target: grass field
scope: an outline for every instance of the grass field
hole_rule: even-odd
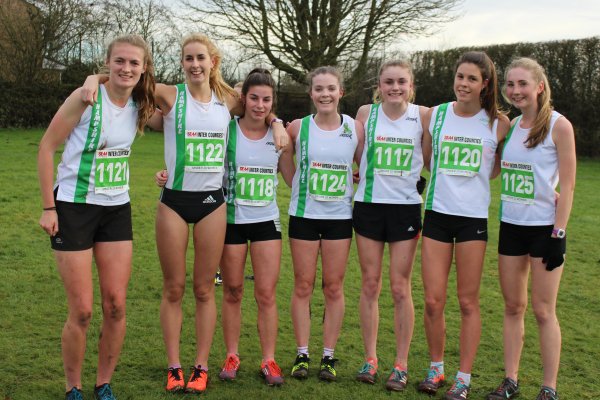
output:
[[[43,131],[4,131],[0,132],[0,311],[0,399],[11,400],[64,398],[64,377],[60,353],[60,334],[66,315],[66,301],[47,237],[39,227],[40,201],[36,168],[37,145]],[[380,301],[381,321],[379,334],[380,380],[374,387],[355,382],[354,376],[362,362],[363,352],[357,309],[360,290],[360,273],[355,245],[352,249],[345,282],[346,312],[343,329],[336,351],[339,381],[331,384],[320,383],[316,377],[315,361],[308,381],[298,382],[288,376],[296,353],[289,308],[293,276],[287,240],[287,209],[289,191],[281,186],[279,192],[284,235],[284,252],[277,294],[280,318],[277,359],[288,379],[282,388],[266,388],[258,374],[260,352],[255,323],[256,309],[252,294],[252,282],[247,280],[240,348],[242,367],[236,383],[221,383],[216,376],[225,354],[220,328],[215,334],[210,362],[210,383],[205,399],[259,398],[304,399],[374,399],[381,398],[426,399],[414,387],[424,375],[429,361],[422,322],[423,297],[418,254],[413,274],[413,291],[416,313],[416,325],[409,359],[410,387],[405,393],[387,393],[382,385],[394,359],[393,311],[387,276]],[[113,378],[113,387],[118,399],[174,399],[163,391],[166,362],[159,322],[159,306],[161,295],[161,275],[154,240],[154,218],[158,192],[153,182],[153,173],[162,167],[162,135],[150,133],[134,143],[131,164],[131,191],[134,231],[134,266],[128,294],[127,335],[120,362]],[[582,160],[579,164],[575,203],[569,227],[568,259],[558,300],[558,311],[563,333],[563,349],[558,387],[562,399],[600,399],[600,383],[596,380],[600,369],[600,299],[598,288],[600,284],[600,214],[597,197],[600,187],[600,161]],[[493,184],[493,200],[490,212],[490,236],[481,293],[483,332],[474,371],[472,399],[482,399],[503,377],[502,354],[502,324],[503,304],[497,277],[498,181]],[[533,399],[539,390],[541,371],[536,326],[530,311],[526,319],[526,338],[520,373],[523,399]],[[458,362],[458,342],[459,316],[453,275],[447,309],[447,331],[446,370],[450,378],[455,374]],[[96,298],[93,321],[90,328],[83,377],[85,399],[92,399],[101,311]],[[193,304],[192,290],[189,285],[185,295],[181,356],[184,365],[191,365],[194,357]],[[316,289],[312,306],[313,322],[310,346],[313,360],[318,360],[322,348],[321,325],[324,296]],[[218,305],[221,299],[221,291],[217,289]],[[175,397],[193,398],[189,394]]]

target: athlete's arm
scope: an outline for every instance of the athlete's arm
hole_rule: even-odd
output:
[[[493,168],[491,172],[490,179],[494,179],[500,174],[501,170],[501,156],[504,143],[507,134],[511,127],[511,123],[506,115],[500,114],[498,118],[497,136],[498,144],[496,151]]]
[[[422,127],[423,131],[422,140],[422,149],[424,164],[424,166],[429,172],[432,153],[432,137],[429,131],[429,127],[433,111],[433,108],[431,108],[426,110],[425,115],[422,119]],[[425,108],[420,106],[420,113],[422,112],[421,108]]]
[[[163,115],[167,115],[175,104],[177,94],[177,90],[176,86],[157,83],[155,87],[154,95],[156,104],[161,110]]]
[[[355,130],[357,137],[358,141],[357,146],[355,150],[354,156],[354,160],[358,167],[360,163],[364,146],[365,138],[364,124],[357,120],[355,120]]]
[[[281,151],[278,163],[278,168],[284,180],[288,187],[292,187],[292,182],[295,171],[295,167],[293,157],[293,147],[290,141]]]
[[[556,215],[554,226],[555,228],[566,229],[572,207],[576,176],[576,162],[575,139],[574,131],[570,122],[566,118],[562,117],[556,121],[551,134],[557,150],[558,155],[559,171],[560,195],[557,202]]]
[[[81,87],[70,95],[56,113],[46,131],[40,142],[38,153],[38,174],[42,199],[42,208],[49,208],[55,207],[53,191],[54,159],[54,155],[57,149],[66,139],[71,132],[79,122],[87,106],[81,99]],[[53,237],[58,231],[58,218],[55,210],[43,211],[39,223],[43,230]]]
[[[358,109],[357,114],[355,120],[361,123],[364,127],[368,119],[371,105],[363,105]]]
[[[147,126],[148,126],[152,129],[158,132],[162,132],[164,131],[163,122],[163,114],[161,110],[157,108],[154,112],[150,119],[147,122]]]

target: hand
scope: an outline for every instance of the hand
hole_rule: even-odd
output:
[[[564,263],[564,255],[566,247],[566,238],[549,237],[547,242],[546,247],[545,255],[543,256],[542,261],[546,266],[546,270],[551,271],[560,266]]]
[[[426,187],[426,183],[427,181],[425,177],[421,176],[420,175],[420,179],[417,181],[416,186],[418,193],[421,194],[423,193]]]
[[[168,179],[168,173],[166,169],[162,169],[164,170],[158,171],[155,175],[155,181],[156,185],[160,187],[164,187],[165,186]]]
[[[81,89],[81,98],[82,102],[92,107],[96,102],[99,84],[98,76],[94,75],[89,75],[86,79]]]
[[[354,183],[358,184],[360,180],[359,170],[357,169],[358,170],[354,170],[352,175],[353,179],[353,183]]]
[[[40,227],[48,234],[51,236],[55,236],[58,231],[58,218],[56,210],[44,210],[40,219],[39,222]]]
[[[274,142],[275,142],[276,150],[279,150],[284,148],[288,145],[289,141],[289,136],[287,132],[284,128],[282,123],[277,122],[272,123]]]

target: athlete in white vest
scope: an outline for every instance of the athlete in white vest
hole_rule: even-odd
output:
[[[114,399],[110,383],[124,339],[126,326],[125,309],[127,288],[131,271],[132,249],[132,236],[131,209],[129,201],[129,158],[132,142],[154,112],[154,104],[151,100],[154,83],[151,55],[143,38],[134,35],[120,37],[112,41],[107,50],[106,65],[110,80],[98,89],[93,107],[81,99],[81,88],[74,91],[57,112],[42,139],[39,147],[38,164],[43,207],[40,226],[49,234],[67,297],[68,317],[62,332],[62,354],[66,378],[67,400],[82,398],[81,370],[85,354],[86,335],[93,305],[92,257],[98,270],[103,315],[96,377],[95,398],[109,400]],[[53,191],[54,154],[63,142],[64,149]]]
[[[487,240],[487,219],[490,196],[489,180],[492,176],[497,146],[504,139],[509,127],[509,119],[499,113],[497,103],[497,78],[494,64],[484,52],[467,52],[460,57],[456,65],[454,80],[454,90],[456,101],[435,107],[430,114],[430,127],[425,133],[424,147],[431,147],[430,177],[425,204],[425,215],[423,225],[422,260],[422,274],[425,296],[425,329],[428,340],[431,362],[427,377],[419,384],[418,390],[433,395],[445,382],[444,368],[445,326],[444,312],[448,280],[453,256],[456,264],[458,300],[461,306],[460,357],[459,368],[452,386],[445,395],[446,399],[464,400],[468,397],[471,386],[471,372],[481,335],[481,320],[479,308],[479,289]]]
[[[379,320],[378,301],[381,289],[382,265],[385,243],[389,242],[390,264],[389,275],[394,308],[396,347],[396,357],[386,384],[388,390],[401,391],[406,388],[408,380],[408,354],[414,326],[414,310],[411,292],[411,274],[418,240],[421,230],[421,207],[422,199],[417,189],[417,185],[423,165],[422,140],[428,109],[411,103],[414,93],[412,66],[406,60],[386,61],[379,70],[377,90],[374,97],[375,103],[360,107],[356,118],[365,128],[365,146],[362,154],[359,172],[359,181],[354,204],[353,221],[362,275],[359,309],[366,360],[357,375],[357,380],[371,384],[375,383],[378,373],[377,343]]]
[[[566,249],[566,229],[573,202],[576,170],[575,138],[572,125],[566,118],[552,109],[550,87],[544,69],[533,59],[521,58],[513,61],[506,69],[504,93],[506,100],[521,111],[521,115],[514,120],[504,143],[501,160],[501,182],[500,229],[498,249],[499,255],[499,275],[505,306],[503,335],[505,374],[503,381],[487,398],[491,400],[514,398],[519,392],[518,373],[524,336],[524,317],[528,301],[527,290],[529,277],[531,273],[531,304],[538,324],[543,374],[542,386],[536,399],[559,399],[556,389],[561,347],[561,333],[556,314],[556,300],[563,270],[564,256]],[[555,190],[560,181],[560,195],[557,200]]]
[[[343,92],[341,75],[334,67],[319,67],[308,75],[309,94],[318,113],[290,123],[288,130],[295,145],[297,166],[292,185],[292,196],[289,209],[289,236],[295,276],[291,308],[297,347],[297,355],[291,374],[295,379],[308,377],[309,357],[308,347],[310,332],[310,300],[312,296],[319,251],[322,259],[322,281],[326,312],[324,316],[323,335],[324,347],[319,374],[320,379],[330,381],[336,380],[334,350],[341,328],[344,312],[343,282],[352,235],[351,204],[353,190],[352,177],[352,161],[359,162],[364,138],[363,128],[351,118],[338,113],[338,104]]]
[[[265,119],[271,112],[275,104],[275,83],[269,71],[258,67],[250,72],[243,83],[241,97],[245,107],[243,117],[232,119],[229,125],[229,140],[226,153],[226,171],[224,185],[226,189],[227,217],[227,228],[223,253],[220,265],[223,279],[222,326],[227,356],[218,377],[223,380],[234,380],[240,367],[239,344],[241,325],[241,304],[244,287],[244,270],[249,249],[254,275],[254,297],[257,303],[257,324],[262,353],[260,372],[268,386],[283,384],[283,375],[275,359],[275,351],[278,327],[278,314],[276,300],[276,286],[279,276],[282,247],[279,214],[276,198],[278,169],[290,187],[294,171],[291,142],[281,151],[276,151],[272,130],[265,125]]]

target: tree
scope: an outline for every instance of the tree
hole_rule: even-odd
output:
[[[430,34],[438,24],[452,20],[455,8],[462,0],[200,0],[182,0],[192,11],[188,17],[198,23],[198,16],[203,16],[202,22],[213,28],[212,34],[222,39],[235,41],[245,48],[264,55],[274,67],[288,74],[297,82],[304,83],[306,72],[318,66],[329,65],[352,66],[352,81],[357,81],[365,74],[370,53],[402,36]]]
[[[78,39],[88,27],[87,21],[91,6],[83,0],[0,0],[0,58],[4,60],[3,71],[5,76],[16,78],[24,78],[30,81],[38,79],[43,76],[42,67],[44,59],[56,62],[63,62],[63,57],[78,43]]]

